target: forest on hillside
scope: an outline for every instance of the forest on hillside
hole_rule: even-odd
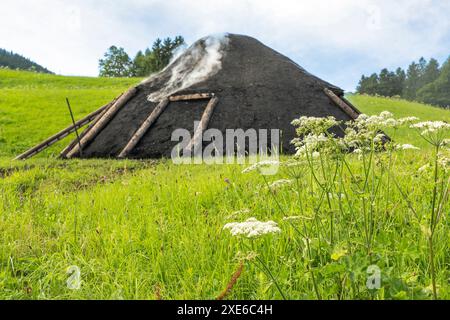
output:
[[[408,67],[406,71],[399,67],[395,71],[391,71],[386,68],[382,69],[379,74],[375,73],[369,76],[363,75],[357,87],[357,92],[361,94],[377,95],[391,97],[397,96],[412,101],[417,101],[443,107],[450,107],[450,56],[441,67],[438,61],[432,57],[428,62],[423,57],[417,62],[412,62]]]
[[[7,51],[7,50],[0,48],[0,67],[12,69],[16,69],[44,73],[52,73],[52,72],[40,65],[35,62],[31,61],[31,60],[11,51]]]

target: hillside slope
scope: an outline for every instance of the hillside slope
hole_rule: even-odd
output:
[[[69,98],[74,112],[75,118],[78,119],[108,102],[132,85],[139,83],[139,79],[68,77],[19,71],[5,70],[0,70],[0,156],[6,156],[11,157],[22,152],[37,143],[71,124],[70,116],[65,101],[65,97]],[[53,152],[58,153],[71,137],[68,138],[45,151],[41,156],[47,156]]]

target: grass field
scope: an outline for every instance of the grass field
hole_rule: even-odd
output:
[[[66,139],[31,160],[19,162],[10,159],[70,123],[64,99],[69,96],[77,119],[112,99],[140,79],[103,79],[59,76],[0,70],[0,299],[215,299],[229,286],[233,288],[224,296],[231,299],[433,299],[431,272],[434,268],[438,299],[450,299],[449,204],[441,198],[443,217],[433,233],[433,267],[429,259],[429,215],[435,183],[432,174],[418,173],[418,169],[433,160],[433,148],[427,145],[413,129],[400,129],[390,133],[398,142],[414,144],[422,149],[394,152],[388,160],[388,169],[385,155],[374,155],[373,166],[368,170],[354,154],[348,157],[349,172],[341,172],[337,180],[325,172],[318,178],[326,186],[328,203],[324,202],[324,194],[306,167],[298,167],[298,172],[282,166],[277,176],[263,177],[256,172],[242,173],[243,165],[173,165],[171,161],[59,160],[55,157],[65,144]],[[397,117],[416,116],[423,120],[450,120],[450,111],[405,101],[356,95],[348,97],[363,112],[374,115],[388,109]],[[276,221],[282,232],[253,239],[233,237],[223,227],[227,223],[251,218]],[[381,288],[367,288],[368,266],[376,266],[381,271]],[[286,177],[297,183],[274,189],[266,185]],[[442,170],[439,183],[444,191],[447,174]],[[282,218],[287,216],[300,216],[296,223]],[[331,159],[327,164],[334,169]]]

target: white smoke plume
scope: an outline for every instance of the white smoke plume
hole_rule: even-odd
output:
[[[181,54],[179,52],[170,64],[160,72],[143,81],[149,83],[156,81],[170,72],[170,78],[161,89],[148,95],[148,100],[152,102],[157,102],[174,93],[187,88],[208,78],[216,74],[222,68],[222,58],[229,41],[227,34],[208,36],[199,40]]]

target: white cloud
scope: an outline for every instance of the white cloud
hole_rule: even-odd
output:
[[[347,89],[353,89],[361,73],[377,71],[382,67],[404,66],[421,56],[443,59],[450,53],[450,2],[427,0],[374,1],[370,0],[310,1],[279,0],[275,1],[241,0],[231,1],[189,0],[74,1],[43,0],[34,2],[18,0],[8,3],[8,12],[0,12],[0,47],[11,49],[31,57],[54,71],[66,74],[80,74],[95,75],[97,71],[97,61],[111,44],[122,46],[131,54],[150,45],[154,38],[182,34],[190,42],[208,34],[222,32],[232,32],[251,35],[295,60],[314,73]]]

